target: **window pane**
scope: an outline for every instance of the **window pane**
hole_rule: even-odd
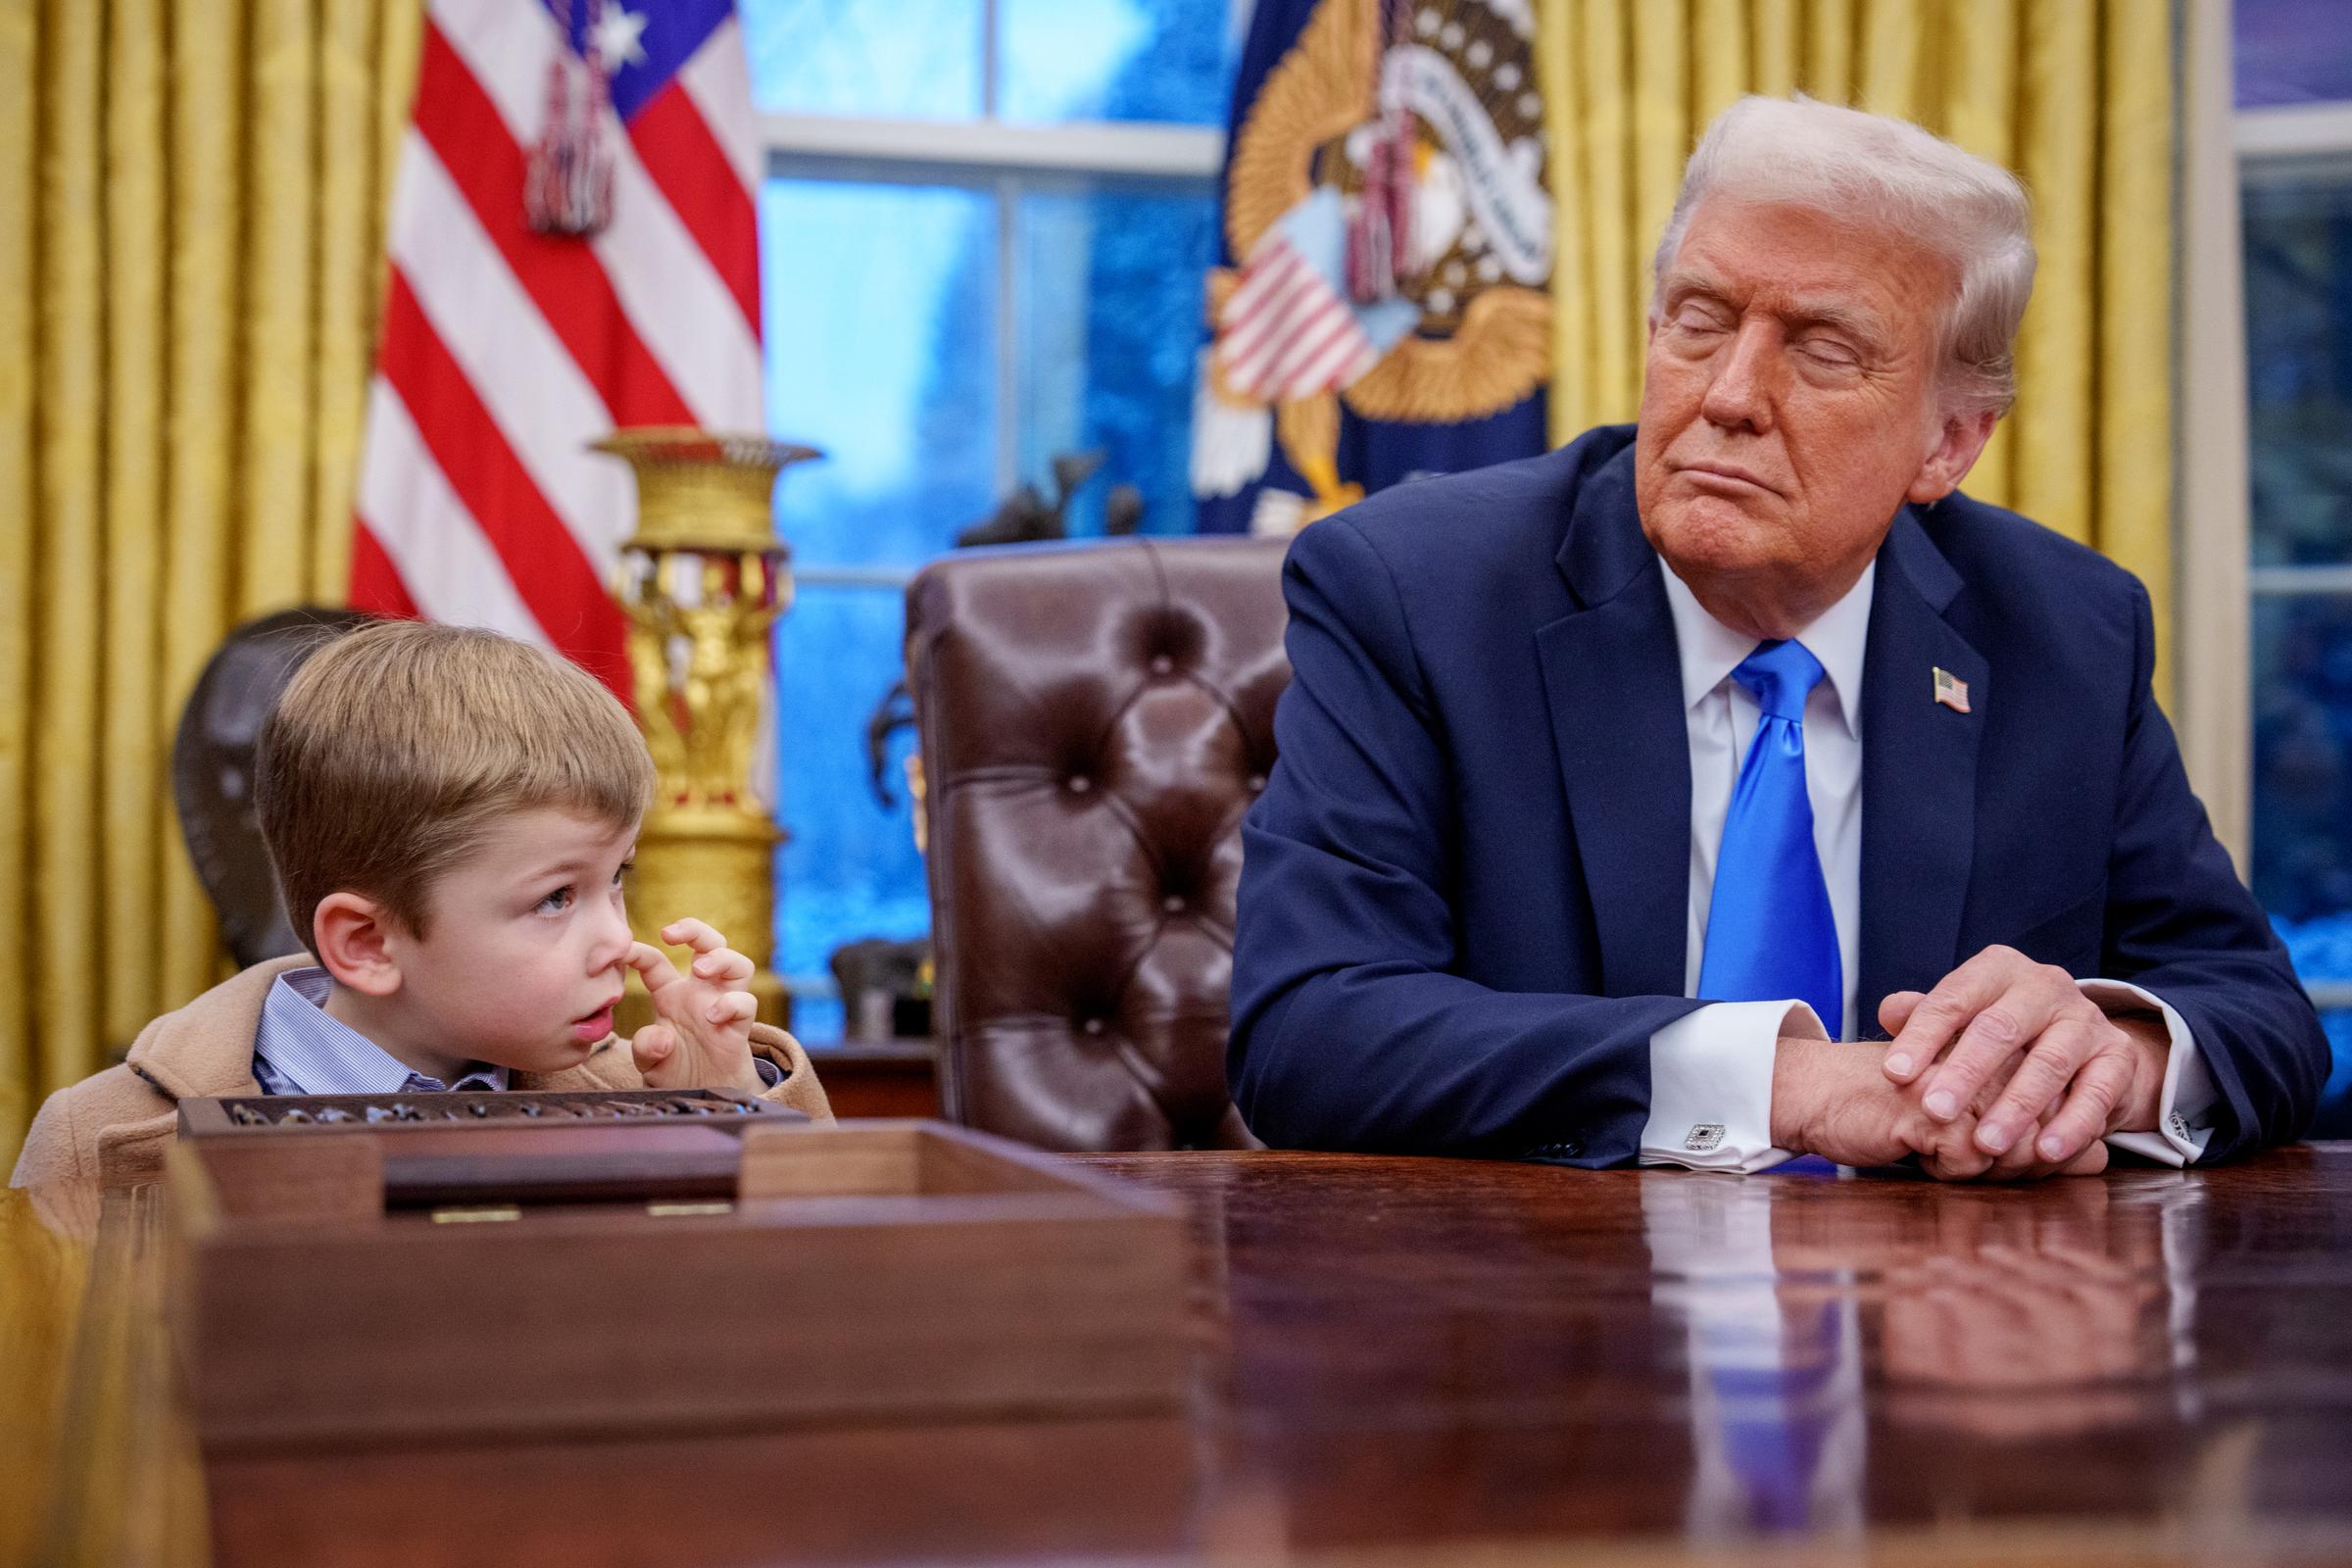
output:
[[[806,587],[776,633],[779,703],[781,818],[792,837],[779,855],[778,968],[794,976],[828,975],[830,955],[845,943],[869,936],[906,941],[923,936],[930,925],[923,864],[913,843],[902,761],[911,743],[904,733],[889,747],[885,775],[897,805],[883,808],[870,787],[865,727],[872,710],[902,672],[903,602],[896,590]],[[795,1029],[805,1039],[839,1039],[843,1026],[839,1004],[796,999]]]
[[[1213,257],[1216,212],[1212,196],[1101,192],[1027,195],[1018,202],[1016,231],[1020,287],[1021,473],[1051,495],[1050,458],[1058,452],[1100,448],[1106,456],[1102,470],[1077,492],[1068,515],[1072,534],[1101,534],[1106,496],[1114,485],[1134,484],[1143,494],[1145,532],[1191,532],[1194,513],[1189,476],[1192,397],[1201,317],[1203,275]]]
[[[1093,121],[1151,121],[1222,125],[1227,110],[1238,6],[1235,0],[1000,0],[1001,52],[999,113],[1005,120],[1033,122]]]
[[[754,99],[759,108],[776,112],[880,118],[967,119],[981,114],[981,0],[741,0]]]
[[[822,448],[827,458],[787,471],[779,492],[778,524],[802,564],[878,564],[913,566],[949,546],[956,529],[989,512],[995,493],[997,232],[993,197],[961,189],[771,179],[763,189],[760,216],[768,417],[774,434]]]
[[[2331,965],[2305,977],[2352,979],[2352,600],[2329,596],[2257,598],[2254,606],[2255,774],[2253,888],[2274,915],[2302,926],[2321,919],[2340,923],[2342,940],[2310,950]]]
[[[2256,564],[2352,562],[2352,174],[2248,182],[2244,192],[2247,321],[2254,549]]]
[[[2352,0],[2235,0],[2233,25],[2235,44],[2236,101],[2242,107],[2352,99]]]
[[[2327,1010],[2321,1014],[2333,1055],[2333,1069],[2322,1092],[2320,1112],[2308,1135],[2314,1139],[2352,1139],[2352,1010]]]
[[[864,564],[911,567],[948,548],[956,530],[988,513],[995,497],[996,233],[993,198],[957,189],[772,180],[762,190],[760,208],[769,426],[777,435],[823,448],[826,459],[788,469],[778,489],[777,522],[800,567]],[[915,938],[928,928],[924,885],[904,804],[885,811],[866,780],[865,720],[901,670],[902,598],[896,590],[807,586],[776,633],[779,685],[779,818],[793,837],[779,858],[778,938],[785,973],[821,976],[834,948],[860,937]],[[839,1034],[837,1006],[802,1004],[795,1017],[811,1039]],[[893,751],[888,777],[902,799],[903,738]]]

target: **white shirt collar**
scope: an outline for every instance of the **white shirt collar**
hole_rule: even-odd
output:
[[[1851,588],[1795,638],[1821,662],[1848,732],[1859,739],[1861,687],[1871,607],[1875,591],[1875,557]],[[1759,646],[1757,640],[1731,630],[1707,612],[1688,586],[1660,557],[1676,638],[1687,712],[1728,681],[1733,669]]]

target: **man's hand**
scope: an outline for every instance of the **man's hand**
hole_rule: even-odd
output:
[[[2024,1173],[2035,1164],[2062,1165],[2075,1160],[2111,1131],[2153,1129],[2170,1047],[2162,1018],[2137,1012],[2109,1017],[2063,969],[2034,962],[2014,949],[1994,945],[1967,961],[1926,994],[1897,992],[1883,1003],[1879,1021],[1895,1037],[1884,1054],[1884,1073],[1891,1083],[1915,1089],[1925,1113],[1947,1126],[1956,1125],[1973,1104],[1983,1103],[1970,1136],[1995,1178]]]
[[[2067,1161],[2015,1160],[2002,1169],[1976,1146],[1977,1119],[1972,1107],[1947,1120],[1927,1113],[1917,1089],[1890,1083],[1883,1067],[1884,1047],[1783,1036],[1777,1043],[1772,1092],[1771,1134],[1775,1148],[1820,1155],[1852,1167],[1886,1165],[1916,1154],[1922,1171],[1942,1180],[2037,1178],[2043,1176],[2095,1174],[2106,1166],[2106,1147],[2097,1141]],[[1988,1099],[2005,1087],[1998,1076],[1981,1098]]]
[[[695,954],[688,974],[680,974],[662,951],[644,943],[633,944],[627,962],[642,975],[660,1021],[638,1031],[631,1042],[635,1063],[646,1084],[655,1089],[732,1088],[759,1094],[765,1088],[750,1052],[750,1028],[758,1004],[752,993],[737,988],[756,971],[749,957],[726,947],[723,938],[704,921],[689,918],[674,922],[659,932],[665,942],[688,945]]]

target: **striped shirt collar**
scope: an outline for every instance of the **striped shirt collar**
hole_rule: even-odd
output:
[[[435,1092],[447,1089],[506,1091],[511,1076],[506,1066],[470,1063],[453,1086],[416,1072],[359,1032],[323,1011],[334,982],[322,967],[302,967],[279,974],[267,995],[254,1041],[255,1078],[266,1094],[383,1094]]]

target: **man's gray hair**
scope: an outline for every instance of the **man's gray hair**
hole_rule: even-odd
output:
[[[1747,95],[1726,109],[1709,125],[1691,157],[1655,259],[1655,278],[1662,282],[1699,202],[1717,191],[1740,202],[1802,207],[1845,221],[1886,227],[1949,260],[1961,281],[1943,323],[1946,397],[1966,414],[2005,412],[2016,396],[2013,342],[2030,297],[2035,266],[2027,194],[2012,173],[1906,122],[1799,97],[1790,100]]]

